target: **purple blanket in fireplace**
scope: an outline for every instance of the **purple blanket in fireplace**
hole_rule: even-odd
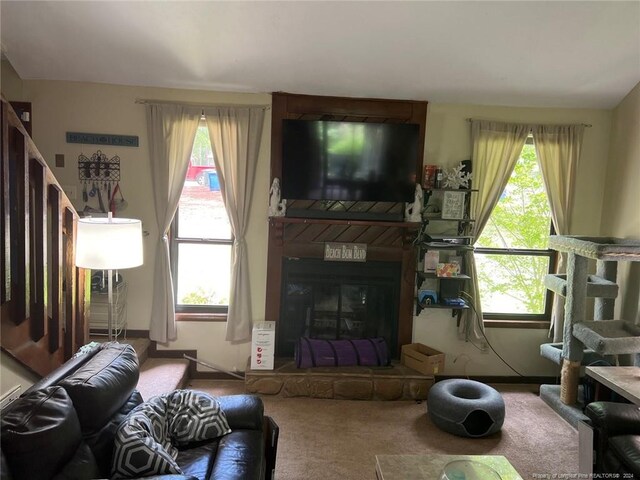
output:
[[[374,338],[347,340],[326,340],[301,337],[295,345],[295,360],[298,368],[304,368],[326,366],[352,366],[356,365],[369,366],[384,366],[389,365],[389,357],[387,345],[383,338]]]

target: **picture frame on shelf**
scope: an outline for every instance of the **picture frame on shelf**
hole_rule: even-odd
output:
[[[454,191],[445,191],[443,197],[441,219],[459,220],[463,220],[465,213],[465,204],[466,192]]]

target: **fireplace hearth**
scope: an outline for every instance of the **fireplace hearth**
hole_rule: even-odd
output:
[[[276,358],[293,357],[296,343],[301,336],[329,340],[371,338],[381,337],[386,340],[392,359],[398,355],[397,349],[401,263],[378,261],[362,263],[356,262],[329,262],[313,258],[283,258],[280,319],[276,324]]]

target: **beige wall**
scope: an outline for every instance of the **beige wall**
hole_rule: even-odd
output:
[[[601,235],[628,238],[640,239],[640,84],[639,82],[613,111],[612,117],[611,138],[607,168],[605,193],[602,212]],[[616,304],[616,317],[640,323],[640,263],[619,262],[618,281],[620,285],[620,294]]]
[[[7,100],[12,101],[23,101],[23,84],[22,80],[16,72],[10,62],[3,60],[0,63],[0,90]]]
[[[34,138],[45,158],[52,159],[55,154],[65,154],[65,168],[53,168],[62,186],[77,188],[76,206],[82,207],[80,186],[77,180],[77,158],[80,153],[90,154],[99,148],[109,155],[121,156],[123,192],[130,206],[123,214],[142,219],[149,236],[145,238],[145,263],[143,267],[123,272],[129,283],[129,328],[146,330],[149,324],[154,255],[158,236],[153,209],[144,106],[133,103],[136,98],[145,98],[208,103],[270,103],[270,95],[240,94],[51,81],[24,81],[24,98],[33,103]],[[574,233],[599,234],[611,112],[600,110],[517,108],[436,104],[428,110],[425,162],[452,165],[471,156],[468,117],[525,122],[564,123],[589,123],[594,126],[585,132],[583,155],[578,173],[576,203],[572,229]],[[447,313],[427,310],[414,320],[414,340],[447,352],[447,372],[488,375],[513,375],[493,354],[481,354],[468,343],[458,340],[454,319]],[[251,267],[252,304],[255,322],[263,319],[266,282],[267,223],[266,218],[268,193],[270,122],[268,118],[265,128],[247,240]],[[249,352],[249,344],[232,345],[224,341],[224,323],[179,322],[179,339],[166,347],[198,349],[201,359],[229,369],[244,370]],[[528,376],[555,373],[555,369],[538,356],[539,344],[547,341],[546,330],[489,329],[487,334],[495,348],[517,369]],[[65,143],[65,131],[77,131],[136,135],[140,136],[140,148],[117,148]]]

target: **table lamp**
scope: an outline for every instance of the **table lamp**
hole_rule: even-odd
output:
[[[108,270],[108,340],[113,341],[113,270],[124,269],[139,266],[143,264],[142,229],[141,221],[136,219],[114,218],[110,212],[108,217],[94,218],[90,217],[78,219],[77,227],[75,257],[75,265],[82,268]]]

